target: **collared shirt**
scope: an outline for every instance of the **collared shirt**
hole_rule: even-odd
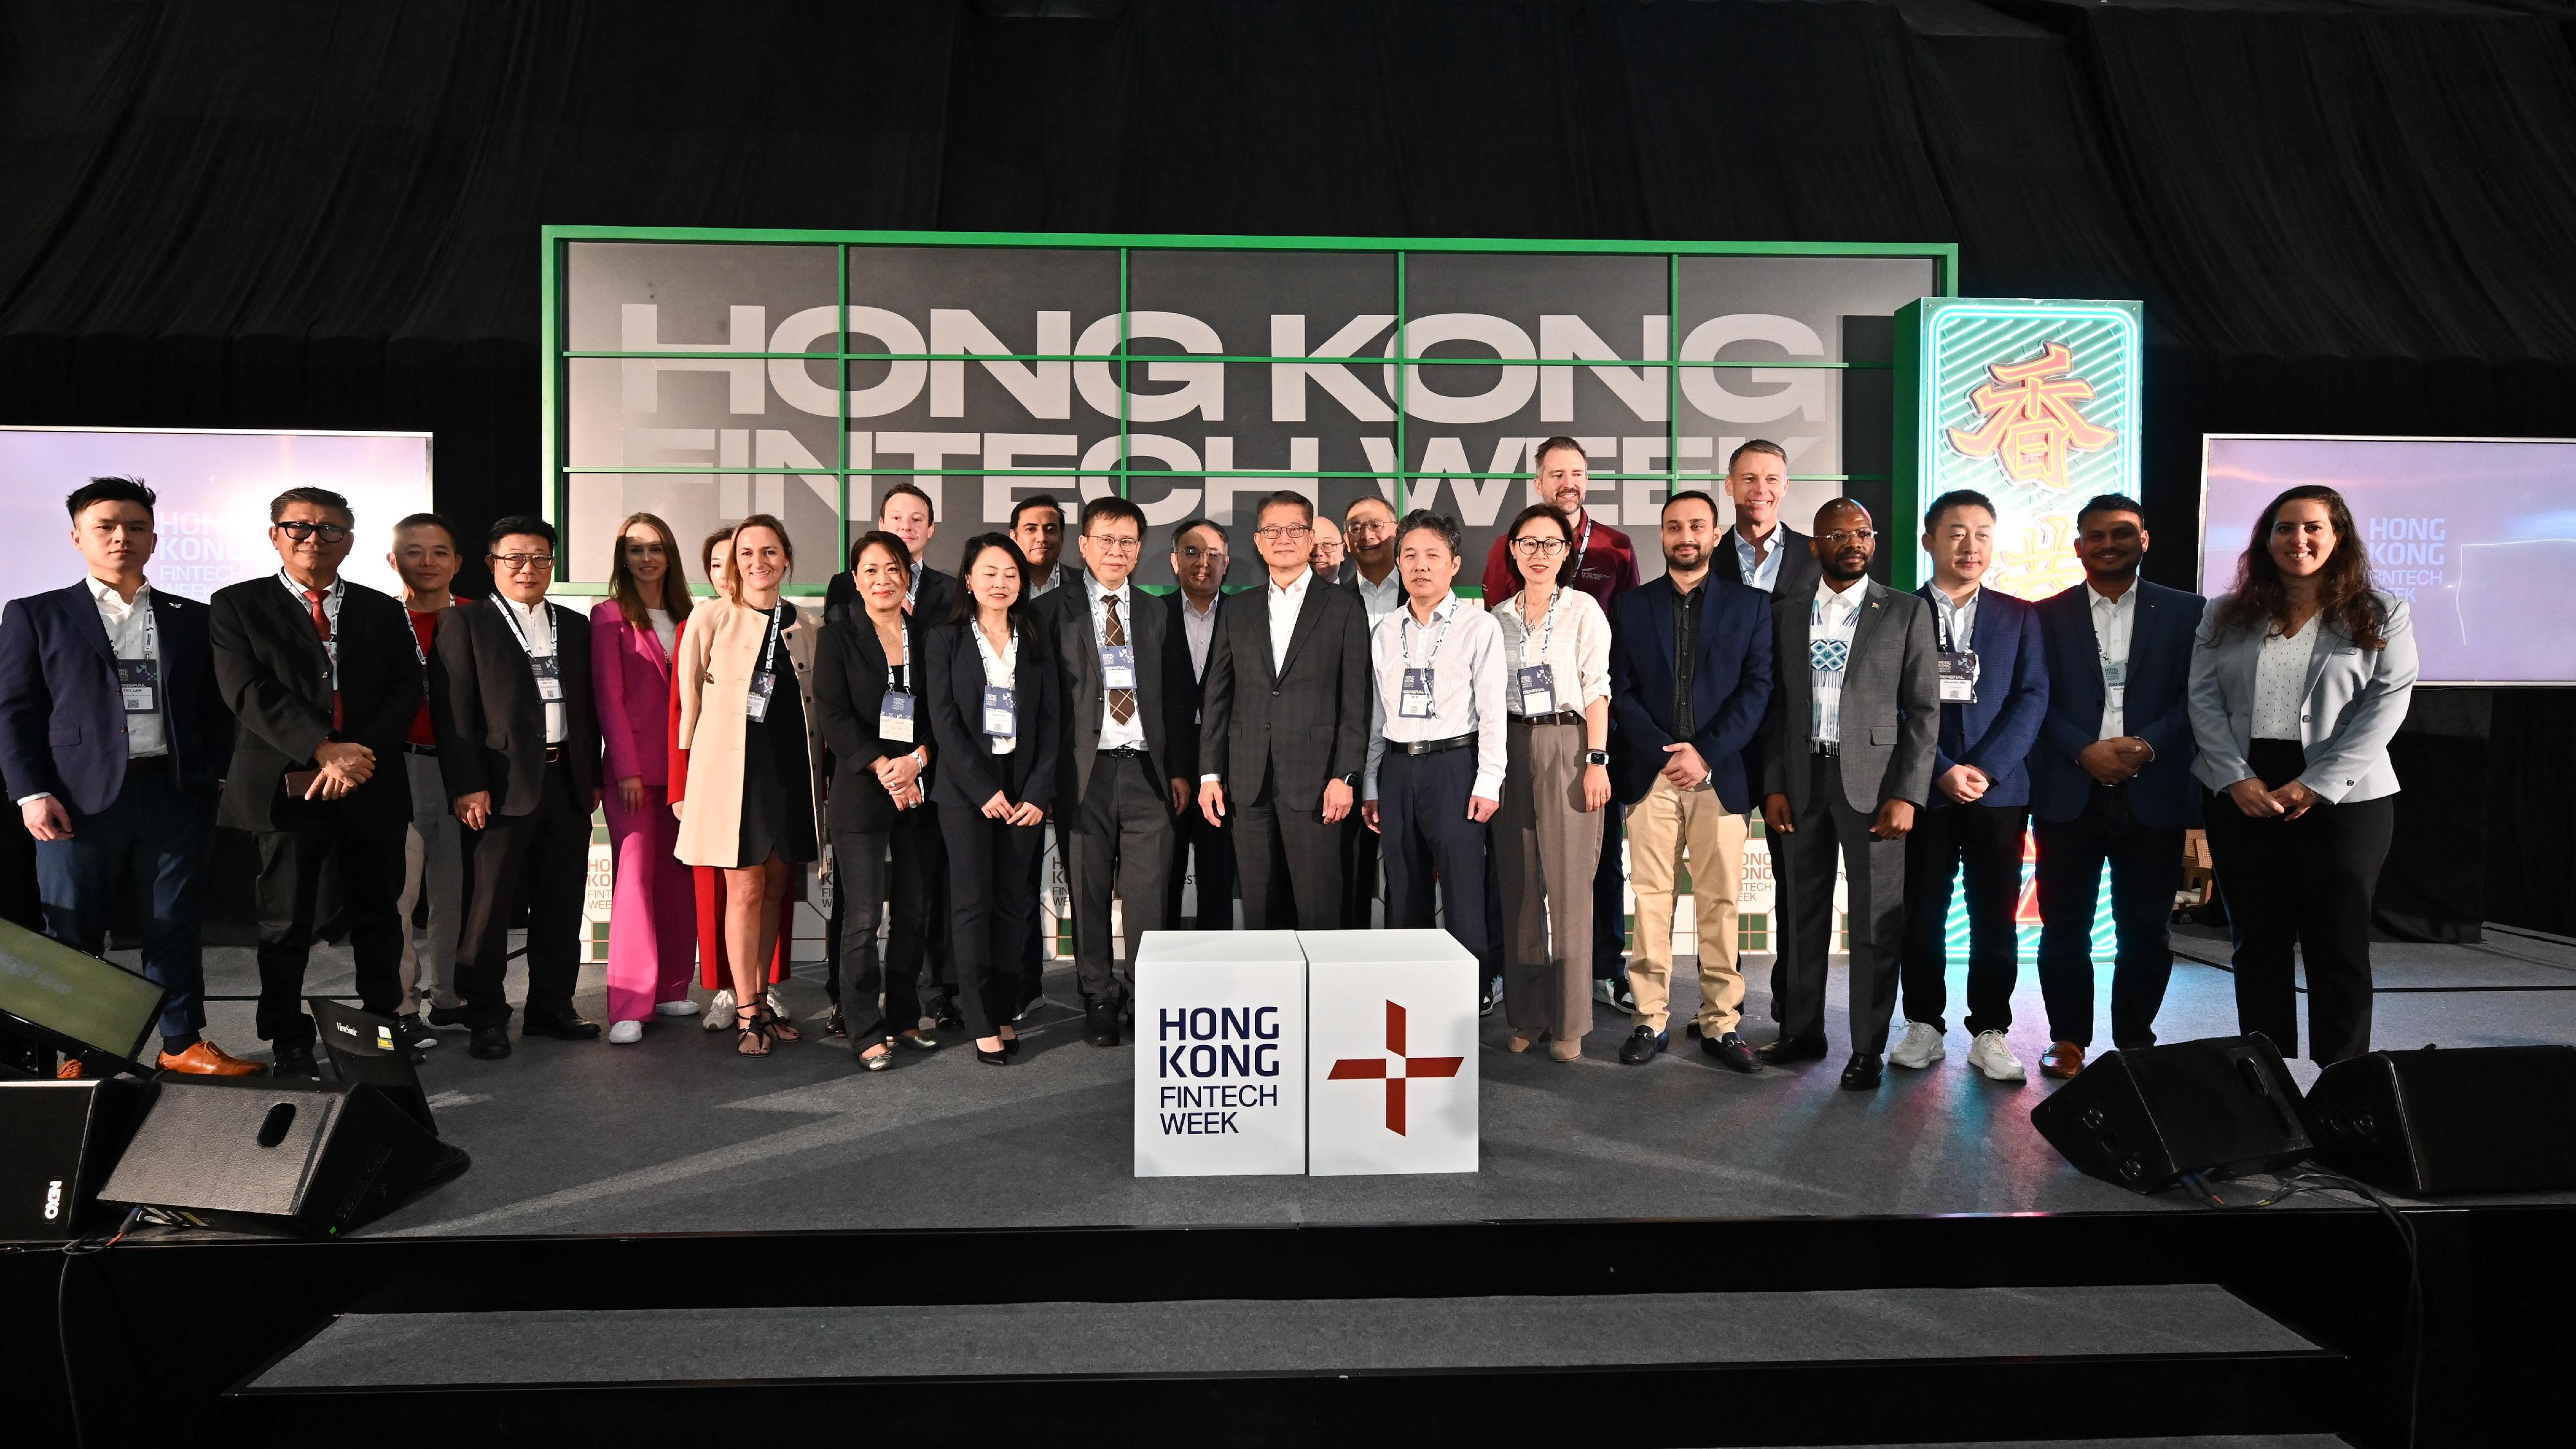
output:
[[[1391,567],[1383,580],[1373,584],[1354,567],[1352,582],[1362,599],[1367,619],[1372,628],[1381,619],[1405,606],[1405,598],[1399,569]]]
[[[1214,635],[1214,631],[1221,595],[1212,595],[1203,612],[1183,592],[1179,611],[1192,664],[1194,680],[1203,680]]]
[[[1977,609],[1982,597],[1982,587],[1972,587],[1966,603],[1953,603],[1947,592],[1935,581],[1926,590],[1933,608],[1936,630],[1936,647],[1948,652],[1973,652],[1973,639]],[[1981,668],[1981,663],[1971,674],[1972,684]]]
[[[1848,670],[1850,648],[1856,629],[1857,617],[1867,593],[1867,579],[1856,580],[1840,593],[1820,578],[1811,607],[1809,638],[1809,664],[1811,695],[1811,740],[1839,744],[1842,738],[1839,717],[1840,696]]]
[[[1767,593],[1772,592],[1776,584],[1784,551],[1782,530],[1776,519],[1768,537],[1768,553],[1757,558],[1760,546],[1745,537],[1739,528],[1730,528],[1728,532],[1740,564],[1740,578],[1748,585]]]
[[[1507,698],[1512,715],[1526,717],[1519,670],[1543,664],[1550,668],[1553,712],[1580,711],[1594,701],[1609,698],[1607,671],[1610,652],[1610,627],[1598,604],[1580,590],[1560,588],[1552,592],[1553,620],[1547,619],[1545,609],[1537,628],[1526,623],[1523,594],[1495,605],[1492,611],[1499,624],[1505,652]]]
[[[1033,585],[1028,592],[1030,598],[1040,597],[1073,582],[1075,575],[1065,564],[1059,562],[1051,567],[1049,572]]]
[[[155,691],[162,709],[149,712],[129,712],[126,716],[129,758],[167,755],[166,712],[168,708],[167,677],[158,673],[157,631],[152,625],[151,590],[148,582],[138,588],[131,603],[121,598],[113,587],[91,576],[86,581],[98,607],[114,655],[121,660],[150,660],[156,664]]]
[[[2302,741],[2302,705],[2306,694],[2308,674],[2322,610],[2308,619],[2297,632],[2283,635],[2269,622],[2258,652],[2251,709],[2251,739]]]
[[[2139,586],[2135,580],[2115,600],[2102,595],[2089,581],[2085,584],[2099,660],[2105,676],[2104,708],[2097,735],[2098,740],[2121,738],[2127,734],[2124,704],[2125,683],[2116,689],[2110,682],[2111,665],[2119,665],[2124,672],[2129,661]]]
[[[1671,717],[1675,739],[1686,740],[1697,732],[1694,692],[1694,667],[1696,655],[1696,638],[1708,593],[1707,576],[1703,575],[1699,583],[1686,591],[1675,586],[1672,594],[1675,629],[1676,655],[1674,669],[1675,695]]]
[[[903,608],[908,612],[914,608],[922,582],[925,564],[917,558],[910,564],[909,579]]]
[[[1377,800],[1379,768],[1388,742],[1409,743],[1476,734],[1476,772],[1470,795],[1499,800],[1506,767],[1505,677],[1508,669],[1499,621],[1487,610],[1467,606],[1454,594],[1442,598],[1428,627],[1417,626],[1408,607],[1381,620],[1370,630],[1373,672],[1372,723],[1361,798]],[[1427,717],[1405,717],[1399,708],[1406,669],[1432,669],[1432,713]]]
[[[522,642],[529,657],[532,679],[536,673],[535,659],[558,656],[551,609],[542,598],[533,606],[523,604],[497,592],[493,597],[520,626]],[[568,736],[568,715],[566,705],[560,700],[543,702],[545,737],[549,745],[562,744]],[[558,695],[562,695],[570,684],[560,676],[561,665],[558,657]]]
[[[336,578],[323,593],[322,606],[332,636],[325,646],[331,664],[333,688],[336,694],[339,682],[337,653],[340,630],[339,619],[345,591],[344,581]],[[297,582],[282,568],[276,576],[294,599],[298,612],[310,618],[312,604],[305,596],[305,586]]]
[[[1095,639],[1105,643],[1107,637],[1105,601],[1114,597],[1117,603],[1121,624],[1132,657],[1135,651],[1136,633],[1132,589],[1125,582],[1114,590],[1101,588],[1095,580],[1087,590]],[[1144,745],[1143,716],[1144,702],[1140,695],[1133,695],[1134,707],[1127,722],[1121,725],[1113,718],[1108,701],[1109,692],[1104,686],[1099,731],[1099,748],[1105,750]]]
[[[1268,592],[1268,620],[1274,677],[1284,669],[1285,658],[1300,612],[1314,582],[1313,570],[1300,567],[1291,583],[1283,587],[1266,579],[1263,586]]]

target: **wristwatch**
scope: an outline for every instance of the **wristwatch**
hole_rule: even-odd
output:
[[[1589,765],[1607,766],[1609,756],[1607,750],[1597,750],[1587,749],[1583,754],[1584,764]]]

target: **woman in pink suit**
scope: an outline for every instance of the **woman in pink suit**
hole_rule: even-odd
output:
[[[677,824],[668,805],[671,666],[692,606],[680,554],[667,523],[651,513],[637,513],[624,521],[612,559],[610,596],[593,609],[592,667],[610,786],[603,793],[613,852],[614,882],[607,975],[611,1043],[638,1042],[648,1016],[693,1016],[699,1009],[688,993],[695,946],[693,890],[689,868],[674,856]]]

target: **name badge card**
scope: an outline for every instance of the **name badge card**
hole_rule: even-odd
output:
[[[560,672],[558,654],[531,656],[531,663],[541,700],[550,703],[561,703],[564,698],[563,684]]]
[[[1972,651],[1939,651],[1936,662],[1939,700],[1943,703],[1967,703],[1974,701],[1977,670],[1977,655]]]
[[[1137,687],[1134,648],[1130,645],[1101,646],[1099,653],[1103,687],[1109,689],[1133,689]]]
[[[769,708],[777,676],[770,673],[755,673],[749,683],[746,695],[746,718],[754,722],[764,722]]]
[[[1552,665],[1543,663],[1517,669],[1517,676],[1524,714],[1530,716],[1541,716],[1557,712],[1553,686]]]
[[[125,711],[131,713],[159,712],[157,661],[146,659],[117,659],[116,666]]]
[[[1433,671],[1431,667],[1410,668],[1403,669],[1399,703],[1399,716],[1406,718],[1430,718],[1433,714]]]
[[[984,735],[994,738],[1016,738],[1015,690],[1008,688],[987,685],[983,691]]]
[[[910,744],[915,741],[915,701],[913,696],[905,692],[889,690],[882,697],[878,733],[881,739]]]
[[[2114,707],[2124,707],[2125,683],[2128,665],[2126,660],[2114,661],[2105,659],[2102,665],[2103,677],[2109,704]]]

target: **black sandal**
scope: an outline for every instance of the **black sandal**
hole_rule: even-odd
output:
[[[758,1022],[760,1030],[773,1042],[793,1042],[803,1040],[801,1031],[773,1011],[764,1000],[759,1012]]]
[[[768,1014],[765,1006],[736,1008],[737,1054],[744,1056],[766,1056],[770,1050],[770,1039],[763,1020]]]

